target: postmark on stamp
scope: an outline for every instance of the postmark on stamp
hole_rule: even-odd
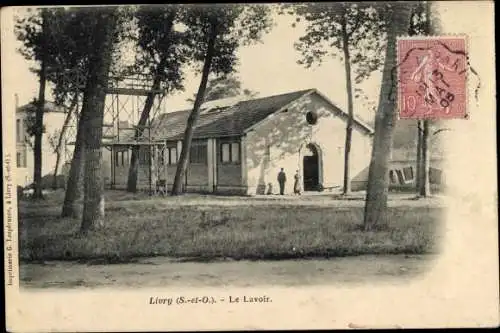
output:
[[[406,37],[398,39],[397,43],[398,65],[398,106],[400,119],[448,119],[467,118],[467,70],[468,66],[467,55],[467,41],[465,36],[437,36],[433,37]]]

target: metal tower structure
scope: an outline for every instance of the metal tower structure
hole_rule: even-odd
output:
[[[156,194],[159,181],[165,183],[166,179],[166,164],[164,159],[166,147],[166,141],[154,136],[153,120],[157,118],[158,114],[166,112],[165,103],[165,89],[153,89],[152,84],[153,80],[151,76],[139,73],[125,76],[110,76],[106,93],[103,124],[102,146],[111,151],[111,159],[110,163],[111,175],[109,184],[113,189],[115,182],[115,152],[127,150],[138,146],[140,150],[146,151],[149,157],[148,188],[149,193]],[[66,130],[65,161],[71,161],[78,127],[79,113],[75,112]],[[67,84],[79,90],[81,96],[85,88],[85,75],[78,70],[61,71],[63,83],[67,80]],[[154,95],[153,105],[145,126],[139,128],[138,123],[147,98],[150,94]],[[136,130],[142,130],[142,135],[138,138],[134,137]],[[79,105],[80,109],[82,103],[78,102],[77,111]]]

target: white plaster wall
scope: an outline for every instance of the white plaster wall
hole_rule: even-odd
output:
[[[44,114],[44,120],[45,132],[42,137],[42,177],[50,173],[53,173],[56,161],[56,155],[49,143],[48,134],[53,134],[56,130],[60,130],[63,126],[65,115],[64,113],[56,112],[49,112]],[[27,144],[26,168],[17,168],[17,184],[21,186],[25,186],[33,182],[34,160],[33,149]],[[25,119],[26,116],[26,112],[16,112],[16,119]],[[64,156],[62,156],[61,167],[64,163]],[[34,143],[34,137],[30,140]],[[26,127],[24,127],[25,131]]]
[[[54,152],[49,142],[49,134],[53,135],[57,131],[61,130],[63,125],[66,114],[59,112],[48,112],[44,114],[44,120],[45,132],[42,137],[42,177],[54,172],[57,156]],[[26,150],[26,167],[17,169],[16,177],[17,179],[17,185],[24,186],[31,184],[33,182],[34,164],[34,151],[28,144]],[[69,171],[69,165],[67,162],[71,161],[74,146],[63,146],[58,174],[66,176]],[[111,152],[103,146],[102,151],[103,165],[103,177],[111,178],[111,171],[110,167],[111,159]],[[26,112],[16,112],[16,119],[23,119],[27,116]],[[74,142],[75,137],[69,137],[70,133],[66,133],[66,140]],[[18,143],[17,146],[19,150],[23,145]],[[30,140],[34,143],[34,137]]]
[[[302,178],[302,162],[305,146],[309,143],[313,143],[319,146],[322,156],[323,173],[322,182],[324,187],[334,187],[342,185],[344,160],[345,120],[335,115],[330,104],[317,95],[313,94],[300,99],[288,107],[288,112],[275,113],[247,133],[247,154],[246,158],[248,193],[253,194],[267,192],[269,183],[272,184],[273,193],[280,192],[277,177],[280,168],[284,168],[287,175],[286,193],[293,193],[294,175],[297,169]],[[370,156],[371,138],[355,126],[354,130],[352,150],[351,175],[354,175],[368,165]],[[314,109],[318,115],[318,121],[316,125],[309,125],[306,120],[306,113]]]
[[[351,143],[350,168],[350,176],[351,180],[358,174],[362,171],[369,166],[370,160],[371,159],[372,143],[373,136],[368,136],[359,131],[354,130],[352,139]]]

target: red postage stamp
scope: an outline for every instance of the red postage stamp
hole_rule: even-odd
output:
[[[398,68],[398,106],[400,119],[428,119],[432,118],[446,119],[467,118],[467,70],[468,66],[467,55],[467,42],[465,36],[438,36],[434,37],[411,37],[401,38],[397,40]]]

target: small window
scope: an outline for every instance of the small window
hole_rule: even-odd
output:
[[[122,152],[121,161],[122,165],[127,165],[129,162],[129,154],[128,150]]]
[[[119,151],[115,152],[115,166],[123,166],[128,164],[129,163],[128,154],[128,150],[124,151]]]
[[[16,141],[19,142],[23,142],[23,124],[21,119],[17,119],[16,122]]]
[[[141,147],[139,151],[139,164],[144,165],[149,165],[150,161],[150,154],[149,147]]]
[[[406,167],[402,169],[404,170],[403,171],[404,177],[406,182],[410,182],[413,181],[414,178],[413,169],[412,167]]]
[[[20,150],[16,152],[16,166],[19,168],[26,168],[27,166],[27,155],[26,146],[24,146]]]
[[[22,164],[25,169],[27,166],[27,155],[26,146],[23,147],[22,160]]]
[[[165,163],[164,160],[164,150],[162,149],[158,149],[158,162],[159,164],[163,164]]]
[[[229,163],[230,161],[230,144],[225,143],[223,144],[222,145],[222,152],[221,156],[223,164],[224,163]]]
[[[237,141],[232,143],[225,143],[221,144],[221,162],[224,163],[239,163],[240,161],[240,145]]]
[[[308,113],[307,111],[306,117],[307,123],[311,125],[315,125],[316,124],[318,120],[318,116],[316,112],[314,111],[309,111]]]
[[[396,170],[397,177],[399,182],[399,184],[403,184],[405,183],[402,171],[400,170]]]
[[[197,164],[205,164],[207,161],[207,151],[206,146],[202,145],[195,145],[191,147],[190,152],[190,163]]]
[[[169,159],[168,165],[173,165],[177,164],[177,148],[173,147],[168,149]]]
[[[232,143],[231,146],[231,161],[234,162],[239,162],[240,159],[239,143]]]
[[[429,182],[433,184],[439,185],[442,184],[443,178],[443,174],[441,170],[434,168],[429,168]]]

